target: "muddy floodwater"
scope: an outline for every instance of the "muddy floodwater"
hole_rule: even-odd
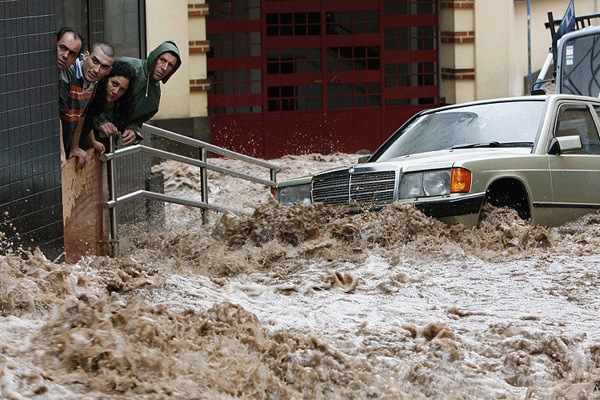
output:
[[[281,207],[270,199],[269,188],[210,173],[209,199],[244,212],[236,214],[210,214],[204,226],[200,211],[179,205],[166,205],[166,229],[140,225],[122,231],[121,256],[114,258],[88,256],[73,265],[51,261],[38,251],[0,256],[0,399],[537,399],[600,399],[600,214],[594,213],[555,229],[533,226],[506,209],[488,209],[478,229],[451,228],[409,207],[393,205],[381,212],[352,214],[324,205]],[[356,154],[316,155],[312,154],[272,160],[285,168],[277,175],[280,180],[356,161]],[[165,192],[198,199],[198,170],[165,161]],[[251,173],[250,169],[235,161],[215,160],[218,164]]]

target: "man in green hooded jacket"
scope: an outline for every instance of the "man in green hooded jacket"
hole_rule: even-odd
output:
[[[151,52],[146,60],[127,57],[116,58],[132,65],[136,71],[135,104],[135,111],[121,132],[123,147],[139,142],[141,136],[138,131],[144,123],[152,118],[158,111],[161,95],[160,81],[165,84],[181,65],[181,60],[178,47],[173,41],[165,41]],[[110,106],[94,123],[94,128],[102,136],[113,136],[119,133],[119,128],[113,123],[112,110]]]

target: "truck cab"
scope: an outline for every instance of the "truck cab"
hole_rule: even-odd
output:
[[[600,26],[590,26],[583,29],[574,31],[564,35],[559,41],[557,55],[556,82],[557,93],[582,95],[593,97],[600,97]]]
[[[537,81],[533,87],[532,94],[542,94],[551,93],[572,94],[600,98],[600,14],[590,14],[576,17],[572,1],[562,20],[554,20],[551,12],[548,13],[548,21],[544,24],[551,34],[552,44],[547,59],[540,71]]]

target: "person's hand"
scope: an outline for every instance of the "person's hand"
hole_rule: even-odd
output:
[[[101,134],[107,137],[113,136],[117,134],[118,133],[118,129],[117,128],[114,124],[110,122],[106,122],[99,127],[98,130]]]
[[[80,169],[84,167],[87,162],[87,153],[82,149],[78,147],[73,147],[69,153],[69,158],[77,157],[76,158],[77,160],[76,165],[77,169]]]
[[[91,143],[95,151],[98,155],[99,156],[101,156],[105,154],[105,147],[102,143],[95,140],[94,139]]]
[[[136,133],[132,130],[125,130],[121,135],[122,139],[122,143],[124,147],[131,145],[136,141]]]
[[[60,153],[60,163],[61,169],[65,166],[67,161],[65,152],[63,148],[61,146]]]

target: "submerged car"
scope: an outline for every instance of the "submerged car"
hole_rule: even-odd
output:
[[[477,226],[483,204],[515,208],[520,217],[544,226],[556,226],[600,209],[600,99],[573,95],[554,94],[545,96],[531,96],[490,100],[443,107],[418,113],[405,123],[378,149],[362,162],[329,170],[310,176],[280,182],[275,190],[276,199],[285,206],[294,203],[356,204],[369,209],[382,208],[393,202],[413,205],[427,214],[451,225],[460,223],[468,227]]]

